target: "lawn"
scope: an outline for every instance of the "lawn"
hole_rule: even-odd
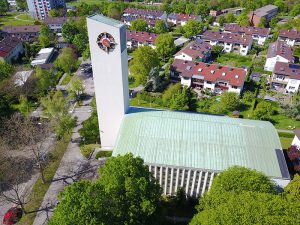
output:
[[[233,53],[225,53],[227,54],[223,54],[216,59],[216,62],[221,64],[225,66],[240,67],[245,66],[249,67],[252,65],[252,61],[251,57],[247,56],[243,56]]]
[[[76,6],[80,4],[80,3],[93,4],[97,4],[101,2],[103,0],[74,0],[69,2],[68,1],[67,6]]]
[[[280,137],[281,144],[283,149],[286,150],[290,147],[293,140],[293,138]]]
[[[130,105],[133,106],[143,107],[150,108],[155,108],[162,109],[164,108],[159,105],[154,103],[152,103],[136,98],[134,98],[130,100]]]
[[[0,28],[4,26],[17,26],[28,25],[32,25],[34,24],[34,20],[29,14],[12,12],[13,13],[8,13],[8,14],[4,16],[0,16]],[[17,17],[18,19],[14,18]]]
[[[62,158],[68,146],[69,142],[71,138],[71,134],[67,134],[63,139],[57,142],[51,156],[51,160],[47,166],[44,171],[45,177],[48,182],[44,184],[43,183],[41,177],[40,177],[34,185],[31,193],[29,197],[29,201],[25,206],[27,211],[29,212],[38,210],[41,205],[41,204],[54,176],[60,164]],[[27,225],[32,225],[37,213],[31,213],[23,216],[21,220],[18,224]]]

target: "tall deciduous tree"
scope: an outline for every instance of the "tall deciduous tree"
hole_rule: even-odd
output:
[[[221,99],[221,104],[223,109],[229,111],[231,111],[236,110],[239,105],[239,95],[233,92],[226,92],[222,94]]]
[[[37,83],[38,83],[37,87],[39,91],[40,96],[42,96],[47,93],[47,92],[50,88],[55,86],[56,82],[56,76],[51,72],[53,71],[43,70],[38,66],[37,66],[35,70],[35,76],[37,79]]]
[[[156,50],[158,54],[158,56],[162,58],[164,62],[168,60],[174,53],[176,49],[174,42],[174,40],[171,34],[162,34],[157,37],[155,42]]]
[[[237,18],[237,23],[241,26],[248,26],[250,24],[248,15],[245,13],[240,14]]]
[[[154,31],[159,34],[166,33],[168,30],[167,26],[165,22],[166,21],[161,20],[157,20],[154,27]]]
[[[225,19],[227,23],[231,23],[235,22],[235,17],[233,13],[232,12],[228,12],[225,17]]]
[[[77,58],[73,50],[74,49],[67,47],[69,48],[66,48],[62,49],[62,53],[60,54],[55,62],[56,67],[61,68],[65,73],[69,73],[69,74],[76,68],[77,62],[78,64]]]
[[[28,1],[20,0],[16,0],[16,1],[18,8],[23,9],[21,10],[25,10],[28,9],[27,2]]]
[[[152,68],[159,66],[159,61],[158,56],[155,50],[148,46],[143,46],[136,49],[133,53],[133,58],[131,61],[129,66],[130,72],[135,78],[138,84],[145,84],[147,81],[148,76]]]
[[[70,43],[72,43],[75,36],[75,35],[79,33],[79,31],[77,27],[76,22],[73,20],[71,20],[63,24],[62,29],[62,35],[65,40]]]
[[[170,102],[170,108],[176,110],[186,111],[193,110],[194,108],[194,97],[192,92],[190,88],[184,87],[182,91],[181,90],[173,96]]]
[[[199,21],[197,20],[192,19],[187,21],[186,26],[185,24],[183,28],[184,30],[184,36],[188,38],[197,34],[199,34],[203,32],[204,25]]]
[[[14,67],[11,65],[5,62],[0,61],[0,82],[9,77],[14,71]]]
[[[70,83],[70,86],[68,90],[69,96],[70,98],[74,100],[79,101],[81,94],[83,94],[84,90],[83,84],[81,80],[79,79],[72,79]]]
[[[82,53],[86,50],[88,43],[88,38],[87,33],[78,33],[80,34],[76,34],[73,40],[73,45],[74,43],[78,51]]]
[[[284,190],[285,192],[286,193],[291,196],[294,197],[300,201],[300,176],[297,174],[296,174],[291,182],[286,186]]]
[[[265,28],[267,26],[267,22],[265,17],[262,17],[260,20],[259,25],[258,23],[258,27],[263,28]]]
[[[253,117],[256,119],[263,120],[271,120],[272,115],[276,114],[275,113],[275,109],[272,103],[271,102],[263,101],[258,103],[253,113]]]
[[[52,36],[52,34],[50,28],[47,24],[43,23],[42,23],[40,31],[39,41],[41,46],[44,48],[49,46],[51,42]]]
[[[131,23],[131,30],[140,31],[147,31],[148,29],[148,25],[146,21],[147,20],[141,19],[135,19],[137,20],[133,20]]]
[[[8,2],[6,1],[8,0],[0,0],[0,15],[2,15],[8,12],[9,6]]]

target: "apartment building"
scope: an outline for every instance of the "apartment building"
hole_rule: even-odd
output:
[[[43,19],[49,16],[49,12],[52,8],[53,9],[61,7],[66,8],[65,0],[27,0],[27,3],[29,11],[32,17],[39,19]]]
[[[271,21],[272,18],[278,14],[278,7],[274,5],[266,5],[266,6],[259,8],[254,11],[252,11],[248,14],[249,20],[251,25],[257,27],[259,24],[262,18],[265,18],[267,23]]]
[[[300,32],[295,30],[281,30],[279,34],[278,39],[279,40],[285,41],[288,45],[292,46],[296,45],[300,45]]]
[[[170,14],[169,14],[167,18],[167,22],[168,22],[174,25],[179,25],[184,26],[187,22],[189,20],[195,20],[202,21],[200,16],[189,14],[176,13],[172,13]]]
[[[56,32],[61,32],[63,24],[70,20],[78,20],[81,18],[79,17],[46,17],[44,20],[44,22],[48,25],[51,30],[51,31]]]
[[[24,26],[7,26],[3,27],[1,31],[1,35],[5,37],[15,37],[23,41],[33,41],[37,39],[39,35],[41,26],[39,25],[26,25]]]
[[[146,32],[142,32],[136,31],[127,30],[126,32],[127,44],[127,48],[129,49],[136,48],[142,46],[149,46],[155,49],[155,41],[158,36],[158,34]]]

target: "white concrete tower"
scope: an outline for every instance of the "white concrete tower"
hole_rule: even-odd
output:
[[[93,15],[87,18],[87,22],[90,48],[93,71],[97,109],[100,129],[101,147],[104,149],[113,149],[121,123],[125,114],[129,107],[128,71],[128,61],[126,43],[126,27],[122,22],[100,15]]]

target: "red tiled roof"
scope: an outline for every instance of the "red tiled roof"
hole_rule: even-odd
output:
[[[279,41],[279,40],[277,41],[269,44],[269,45],[267,57],[268,58],[276,57],[278,55],[283,57],[291,62],[295,61],[294,60],[293,53],[293,48],[287,44],[283,41]]]
[[[65,23],[66,21],[73,20],[78,20],[81,18],[79,17],[47,17],[44,19],[45,23],[50,24],[61,24],[61,25]]]
[[[11,34],[18,33],[35,33],[40,32],[41,25],[40,27],[40,25],[27,25],[25,26],[7,26],[2,28],[2,31],[6,33],[13,33]]]
[[[171,69],[181,73],[182,76],[191,78],[194,75],[202,76],[204,81],[209,81],[213,82],[220,81],[228,81],[231,85],[240,87],[243,86],[245,79],[246,75],[246,71],[244,69],[217,65],[218,64],[208,64],[201,62],[196,62],[198,63],[176,59],[175,59],[171,67]]]
[[[148,10],[133,8],[126,8],[124,11],[124,13],[130,14],[134,14],[143,16],[147,16],[160,17],[165,13],[161,11],[152,10]]]
[[[202,35],[203,39],[214,41],[220,41],[228,43],[237,43],[243,45],[247,45],[251,44],[253,40],[251,35],[242,35],[238,34],[226,33],[210,31],[205,31]]]
[[[122,22],[130,22],[137,19],[142,19],[146,21],[148,25],[154,26],[156,22],[160,20],[161,19],[154,19],[148,18],[137,16],[123,16],[121,19]]]
[[[224,24],[224,30],[232,33],[236,33],[249,35],[253,35],[255,34],[261,36],[268,36],[270,32],[270,28],[262,28],[247,26],[240,26],[237,24],[232,24],[226,23],[228,24]]]
[[[293,64],[281,62],[276,62],[273,72],[276,74],[279,74],[289,76],[289,78],[293,79],[300,80],[300,64]]]
[[[5,38],[1,41],[0,42],[0,57],[1,57],[5,58],[21,41],[20,40],[16,38],[7,37]]]
[[[181,55],[183,53],[190,56],[194,59],[201,58],[205,57],[211,49],[211,45],[201,40],[197,41],[194,41],[190,43],[185,47],[177,53],[176,52],[176,56],[179,55]]]
[[[299,31],[291,30],[281,30],[279,34],[279,37],[288,38],[292,40],[298,40],[299,42],[300,38],[300,33]]]
[[[170,19],[176,19],[176,21],[187,21],[191,19],[197,20],[200,19],[200,16],[190,14],[176,13],[172,13],[167,17]]]
[[[158,36],[157,34],[153,33],[145,32],[133,31],[127,30],[126,34],[127,38],[127,40],[130,40],[140,42],[145,42],[152,43],[154,44],[156,39]]]

